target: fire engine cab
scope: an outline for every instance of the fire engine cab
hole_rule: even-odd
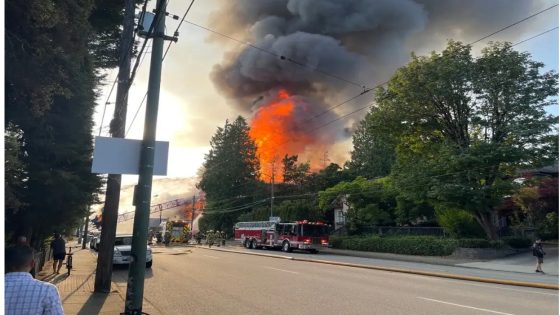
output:
[[[321,248],[328,246],[329,238],[330,226],[322,222],[312,222],[307,220],[292,222],[281,222],[277,221],[265,221],[243,222],[236,223],[234,227],[234,234],[235,240],[240,242],[247,248],[253,249],[262,248],[279,248],[286,252],[290,252],[294,249],[306,250],[315,253]]]

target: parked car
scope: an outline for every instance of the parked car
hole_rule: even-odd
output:
[[[127,234],[125,235],[117,235],[115,239],[113,260],[113,264],[117,265],[120,264],[130,264],[131,254],[132,235]],[[151,268],[153,260],[152,259],[152,251],[149,245],[145,245],[147,246],[146,257],[146,268]]]

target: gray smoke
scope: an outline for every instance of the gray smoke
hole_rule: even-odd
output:
[[[468,43],[555,3],[551,0],[352,0],[229,0],[222,2],[220,9],[211,15],[209,25],[220,32],[251,43],[263,50],[245,46],[225,54],[222,62],[214,67],[211,77],[218,90],[241,109],[249,112],[255,109],[255,99],[265,99],[279,89],[283,88],[303,99],[307,98],[313,110],[301,111],[307,125],[316,115],[338,103],[361,92],[363,86],[371,87],[389,79],[394,70],[408,61],[412,51],[424,51],[441,50],[449,38]],[[327,115],[322,115],[319,124],[332,118],[341,116],[363,106],[365,101],[371,101],[371,94],[338,108]],[[518,31],[506,39],[513,41],[523,33]],[[497,35],[485,41],[505,39]],[[229,40],[213,36],[214,40],[225,41]],[[346,127],[356,121],[346,121]],[[266,103],[258,101],[257,106]],[[333,137],[344,136],[339,133]]]

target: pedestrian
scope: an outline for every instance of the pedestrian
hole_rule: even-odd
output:
[[[5,314],[13,315],[36,314],[45,314],[62,315],[64,314],[60,297],[57,288],[52,284],[34,279],[28,272],[34,267],[33,251],[28,245],[17,245],[6,248],[5,255],[5,265],[6,269],[5,280],[5,300]]]
[[[542,269],[543,259],[546,254],[543,249],[541,239],[537,239],[533,245],[532,250],[533,250],[533,254],[537,259],[536,268],[535,272],[539,273],[544,273]]]
[[[65,242],[64,240],[59,233],[55,233],[54,235],[54,239],[51,243],[50,246],[52,250],[53,254],[53,273],[59,274],[57,273],[59,273],[66,255]],[[57,265],[58,262],[58,267]]]

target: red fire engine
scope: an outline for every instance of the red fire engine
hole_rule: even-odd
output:
[[[328,247],[330,226],[321,222],[313,222],[304,220],[300,221],[283,223],[272,221],[238,222],[234,227],[234,236],[236,241],[240,241],[246,248],[256,249],[259,248],[280,248],[286,252],[290,252],[294,249],[301,249],[316,253],[321,247]]]

